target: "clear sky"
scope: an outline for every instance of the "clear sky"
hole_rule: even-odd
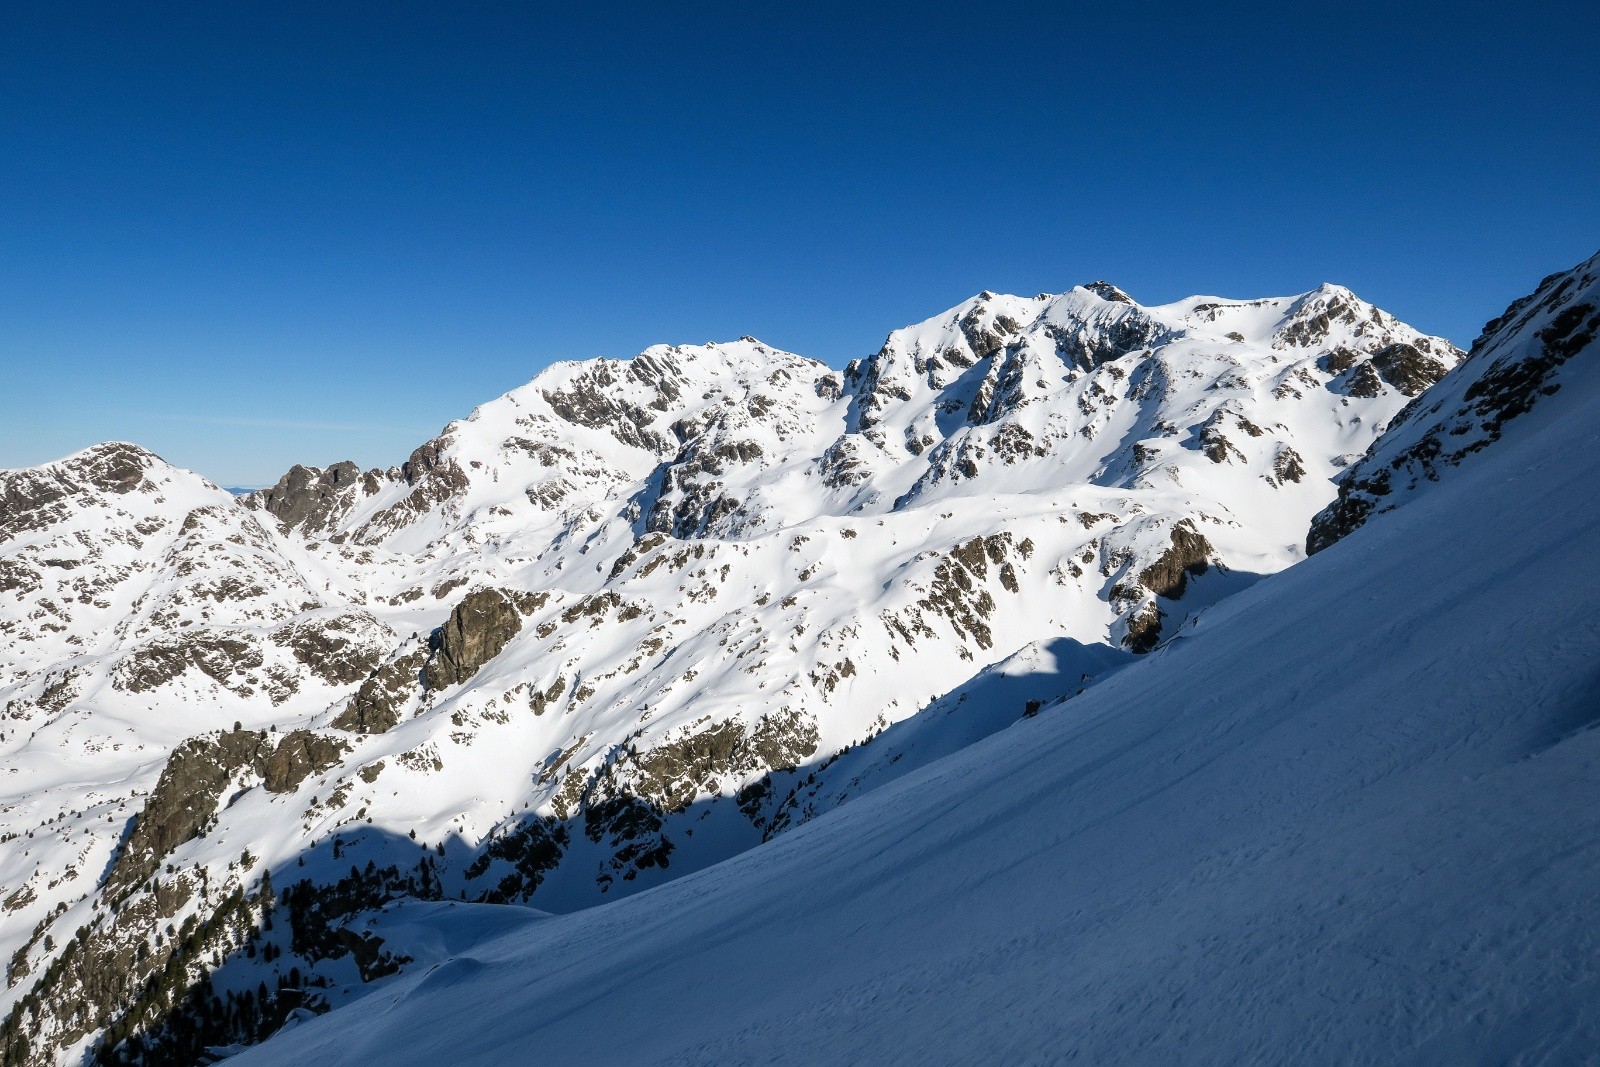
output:
[[[1192,294],[1285,295],[1336,280],[1421,328],[1464,344],[1510,299],[1600,246],[1600,4],[1106,4],[509,4],[428,2],[77,3],[55,0],[0,9],[0,467],[36,464],[110,437],[135,441],[225,484],[268,484],[293,462],[391,465],[444,425],[559,359],[630,355],[653,342],[692,343],[747,335],[836,364],[874,351],[886,333],[986,289],[1034,294],[1106,277],[1148,304]]]

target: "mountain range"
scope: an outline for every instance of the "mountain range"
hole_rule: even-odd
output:
[[[1296,297],[1142,305],[1105,281],[1033,298],[984,293],[888,339],[842,372],[750,339],[558,365],[468,415],[389,470],[295,466],[274,487],[238,497],[125,442],[0,476],[0,944],[7,966],[3,1062],[459,1062],[540,1057],[630,1062],[1564,1058],[1593,1043],[1596,957],[1582,917],[1596,896],[1593,804],[1596,623],[1591,473],[1598,387],[1585,358],[1600,327],[1600,257],[1550,278],[1487,325],[1468,355],[1330,284]]]

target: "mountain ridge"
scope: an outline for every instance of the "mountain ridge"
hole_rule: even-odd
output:
[[[167,492],[133,493],[149,514],[116,507],[111,492],[0,545],[23,610],[0,626],[36,637],[0,667],[10,725],[0,743],[19,769],[0,833],[33,834],[67,811],[58,846],[0,857],[0,875],[18,903],[0,932],[12,962],[8,1006],[45,980],[57,1000],[86,979],[60,964],[68,930],[99,930],[104,975],[138,976],[159,925],[224,915],[232,893],[255,893],[258,864],[361,909],[395,891],[576,909],[711,865],[1111,676],[1223,598],[1300,559],[1308,520],[1334,496],[1329,477],[1368,445],[1425,379],[1460,356],[1337,287],[1251,302],[1198,297],[1154,309],[1082,288],[1030,299],[987,293],[889,335],[880,351],[841,372],[748,338],[718,346],[654,346],[632,359],[563,363],[454,422],[389,471],[308,467],[237,503],[207,481],[161,466]],[[358,986],[375,961],[335,944],[294,950],[302,974]],[[157,844],[117,884],[119,919],[82,872],[117,869],[128,833]],[[95,1022],[51,1015],[47,1042],[76,1048],[116,1013]],[[113,560],[98,548],[109,524],[153,524]],[[100,594],[107,625],[77,603]]]

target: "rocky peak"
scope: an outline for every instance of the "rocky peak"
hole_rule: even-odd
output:
[[[166,466],[159,458],[138,446],[120,442],[108,442],[91,447],[59,461],[41,466],[0,472],[0,534],[11,534],[43,525],[66,512],[61,502],[71,497],[94,493],[107,493],[122,496],[139,489],[157,464]]]
[[[271,488],[247,495],[240,500],[244,506],[263,510],[277,518],[288,529],[298,529],[307,534],[322,532],[331,528],[348,513],[360,498],[377,493],[388,480],[384,472],[374,470],[364,473],[351,461],[341,461],[324,468],[295,465]]]
[[[1116,299],[1085,286],[1097,299],[1085,300],[1076,290],[1053,300],[1040,318],[1039,330],[1050,340],[1056,355],[1067,366],[1087,371],[1140,349],[1152,347],[1174,333],[1172,327],[1161,322],[1114,287],[1106,286],[1122,298]]]
[[[1293,302],[1277,327],[1274,343],[1276,347],[1314,348],[1323,345],[1334,335],[1361,337],[1385,325],[1383,314],[1343,286],[1325,283],[1316,289],[1302,295]]]
[[[90,447],[62,462],[60,466],[62,474],[84,487],[117,494],[126,494],[140,487],[150,471],[158,465],[165,467],[164,461],[144,448],[125,442],[107,442]]]
[[[801,378],[811,385],[829,370],[821,363],[774,349],[747,335],[733,342],[688,346],[655,345],[629,360],[598,360],[557,365],[539,376],[527,387],[541,397],[555,417],[572,425],[605,431],[621,444],[667,459],[682,443],[672,428],[718,407],[744,403],[773,377]]]
[[[1098,280],[1081,287],[1102,299],[1110,302],[1130,304],[1136,303],[1130,296],[1119,288],[1104,280]]]

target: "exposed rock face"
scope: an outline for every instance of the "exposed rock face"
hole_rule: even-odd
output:
[[[1567,272],[1547,277],[1532,295],[1515,301],[1505,313],[1487,324],[1465,362],[1425,395],[1412,402],[1359,462],[1339,478],[1337,499],[1314,518],[1306,542],[1308,554],[1321,551],[1461,463],[1499,439],[1512,421],[1525,416],[1559,392],[1562,368],[1571,359],[1591,352],[1600,329],[1600,259],[1600,255]],[[1395,374],[1408,384],[1415,384],[1433,372],[1405,354],[1397,358],[1386,348],[1382,354]]]
[[[1273,476],[1280,482],[1300,482],[1307,474],[1303,459],[1294,449],[1288,446],[1283,446],[1274,458],[1273,467]]]
[[[355,733],[383,733],[397,725],[403,705],[420,689],[422,669],[428,658],[427,648],[415,648],[410,652],[374,670],[331,724],[335,728]]]
[[[1105,301],[1121,303],[1132,304],[1133,300],[1128,294],[1106,281],[1098,280],[1083,287]]]
[[[1416,396],[1437,382],[1449,370],[1443,362],[1425,354],[1412,344],[1397,343],[1385,347],[1373,355],[1372,364],[1381,378],[1408,397]]]
[[[1146,605],[1129,618],[1123,643],[1131,651],[1141,655],[1152,651],[1159,643],[1165,615],[1154,603]]]
[[[671,813],[684,810],[694,799],[723,782],[738,780],[768,769],[791,770],[817,750],[818,735],[815,723],[800,714],[765,716],[749,729],[737,721],[729,721],[662,742],[636,754],[624,753],[609,772],[613,784],[625,781],[629,794],[649,801],[659,811]]]
[[[414,450],[392,479],[402,483],[411,490],[404,498],[385,508],[353,530],[342,530],[336,535],[361,544],[377,543],[428,513],[431,508],[456,501],[467,488],[470,479],[449,453],[453,440],[447,429],[446,433]]]
[[[424,670],[424,682],[431,691],[465,681],[501,652],[522,627],[521,614],[513,601],[500,589],[483,589],[470,594],[458,604],[433,640],[432,656]]]
[[[331,685],[348,685],[361,681],[376,669],[382,651],[370,636],[382,628],[370,615],[352,614],[315,619],[297,623],[272,633],[273,640],[291,649],[294,658]]]
[[[545,392],[544,396],[553,411],[562,418],[577,425],[608,430],[623,444],[656,452],[663,451],[667,446],[666,439],[649,428],[653,418],[649,411],[636,405],[607,396],[604,387],[615,380],[607,368],[597,368],[591,380],[575,383],[569,390]]]
[[[1178,600],[1184,596],[1190,578],[1205,574],[1213,561],[1214,548],[1188,518],[1172,524],[1169,534],[1169,545],[1153,562],[1138,571],[1136,583],[1118,582],[1111,590],[1113,603],[1127,605],[1121,645],[1134,653],[1143,654],[1153,650],[1160,640],[1166,615],[1157,599]]]
[[[1365,399],[1375,398],[1381,394],[1382,386],[1381,379],[1371,362],[1364,362],[1357,365],[1348,378],[1345,391],[1351,397]]]
[[[484,899],[507,900],[531,893],[561,861],[569,842],[569,826],[609,851],[596,882],[603,893],[618,881],[633,882],[642,871],[669,867],[676,845],[667,830],[667,819],[687,811],[691,805],[756,776],[770,788],[770,773],[791,771],[817,752],[819,737],[815,722],[801,712],[767,715],[749,726],[733,719],[697,730],[679,731],[647,745],[636,741],[618,749],[592,779],[577,771],[568,778],[573,798],[556,805],[560,819],[535,819],[496,837],[468,871],[472,880],[505,867],[493,865],[495,860],[510,860],[512,867]],[[759,813],[741,801],[740,810],[760,827]]]
[[[738,511],[741,501],[722,492],[724,476],[730,466],[760,463],[764,453],[761,446],[752,441],[717,439],[717,435],[707,433],[707,441],[687,445],[663,471],[660,494],[651,510],[646,523],[650,530],[677,538],[701,536]]]
[[[1370,310],[1362,306],[1346,288],[1332,285],[1325,285],[1300,299],[1278,332],[1278,343],[1284,346],[1309,347],[1322,343],[1336,327],[1343,327],[1359,336],[1374,326],[1381,326],[1381,320],[1371,316]]]
[[[1107,322],[1091,317],[1067,316],[1051,325],[1050,334],[1054,341],[1057,354],[1071,365],[1087,371],[1158,342],[1168,329],[1145,314],[1123,292],[1112,287],[1114,295],[1101,297],[1111,303],[1128,307],[1120,317]]]
[[[266,733],[236,729],[213,737],[197,737],[183,743],[173,753],[134,824],[133,829],[106,880],[107,891],[114,894],[132,888],[155,872],[172,849],[198,836],[215,811],[223,792],[241,771],[263,768],[272,749]]]
[[[1139,582],[1156,595],[1175,600],[1183,597],[1190,575],[1203,575],[1209,567],[1213,549],[1208,540],[1197,531],[1190,520],[1184,519],[1175,524],[1171,531],[1171,547],[1155,562],[1140,572]]]
[[[450,439],[447,435],[417,447],[400,469],[407,484],[433,502],[442,502],[466,484],[465,475],[447,454]]]
[[[1235,458],[1242,462],[1245,458],[1240,451],[1224,433],[1225,424],[1220,411],[1205,423],[1199,436],[1201,452],[1212,462],[1218,464],[1228,462]]]
[[[267,790],[276,793],[291,793],[308,777],[336,765],[349,749],[348,744],[340,740],[307,730],[297,730],[286,735],[263,765],[260,772]]]
[[[243,678],[245,673],[262,665],[263,659],[259,648],[247,634],[197,634],[192,636],[160,639],[141,647],[120,664],[113,683],[131,693],[142,693],[166,684],[192,667],[231,689],[246,683]]]
[[[25,531],[41,529],[66,515],[65,501],[72,496],[94,491],[123,495],[139,490],[157,457],[138,446],[120,442],[110,442],[94,446],[58,463],[39,468],[0,473],[0,543]]]
[[[566,824],[548,817],[534,817],[525,825],[508,830],[491,839],[478,859],[465,870],[465,877],[470,881],[481,878],[495,868],[497,861],[502,861],[511,868],[501,875],[492,888],[482,893],[481,899],[490,903],[512,903],[526,900],[534,894],[549,873],[559,865],[570,842],[570,834]]]
[[[334,766],[349,748],[344,742],[305,730],[294,730],[274,746],[265,732],[236,729],[213,736],[201,736],[186,741],[173,752],[105,882],[109,893],[125,892],[155,872],[164,858],[180,845],[199,836],[215,812],[224,792],[243,775],[260,776],[269,792],[292,792],[306,777]]]
[[[140,485],[154,458],[152,454],[137,446],[124,443],[113,443],[93,448],[86,454],[78,472],[84,483],[91,487],[118,494],[130,493]]]
[[[626,881],[631,881],[643,870],[668,867],[675,844],[662,832],[665,825],[662,812],[647,802],[631,795],[619,795],[591,802],[584,808],[584,833],[595,844],[604,843],[612,855],[603,864],[597,880],[601,892],[607,892],[618,874]]]
[[[363,474],[353,462],[341,461],[324,469],[295,465],[271,488],[248,496],[243,501],[247,506],[258,507],[277,518],[285,526],[309,534],[327,531],[346,515],[359,498],[376,493],[389,476],[375,470]]]

